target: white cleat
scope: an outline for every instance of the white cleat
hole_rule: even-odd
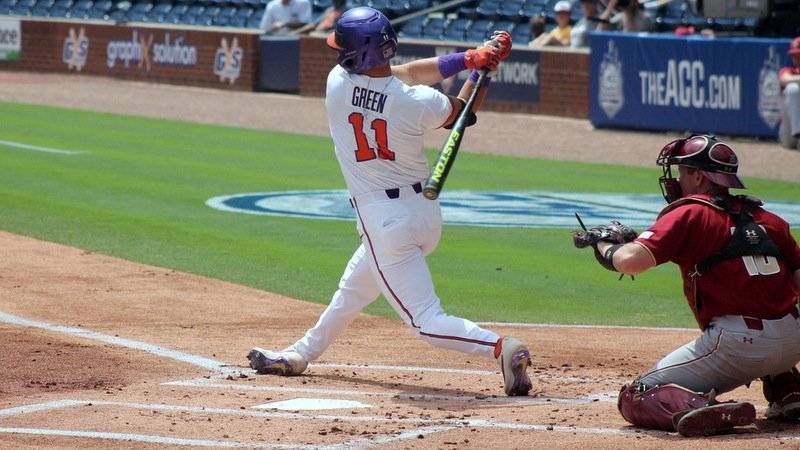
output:
[[[527,373],[527,367],[531,365],[529,350],[525,347],[523,343],[517,339],[510,337],[505,337],[502,341],[500,354],[497,359],[504,379],[504,391],[509,396],[527,396],[532,387],[532,383]]]
[[[250,362],[250,367],[260,374],[266,374],[284,376],[294,376],[299,375],[304,372],[307,367],[307,362],[292,346],[283,351],[270,351],[259,348],[253,348],[247,356]]]

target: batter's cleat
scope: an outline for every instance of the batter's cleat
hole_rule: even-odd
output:
[[[794,392],[787,395],[780,401],[777,400],[770,403],[766,415],[767,419],[791,422],[796,422],[800,417],[800,393]]]
[[[677,432],[686,437],[695,437],[712,435],[729,431],[738,426],[746,426],[755,422],[755,409],[752,404],[745,402],[725,402],[704,407],[676,413],[673,417],[673,422]]]
[[[270,351],[259,348],[252,348],[247,356],[249,360],[251,368],[256,370],[257,374],[266,374],[284,376],[294,376],[299,375],[304,372],[307,367],[307,362],[292,346],[283,351]]]
[[[495,355],[501,368],[501,371],[504,378],[504,391],[509,396],[526,396],[533,386],[527,372],[527,367],[531,365],[530,356],[530,352],[521,341],[511,337],[505,337],[499,342],[499,346],[495,350]]]

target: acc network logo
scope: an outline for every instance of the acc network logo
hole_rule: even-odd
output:
[[[658,213],[666,204],[661,195],[645,195],[598,193],[572,193],[537,191],[446,191],[440,199],[444,222],[450,224],[497,227],[545,227],[574,228],[578,226],[575,213],[579,214],[588,227],[599,225],[615,219],[643,231],[655,221]],[[293,191],[238,194],[211,198],[205,204],[217,210],[258,215],[337,220],[355,220],[355,210],[350,206],[347,190],[320,190],[316,191]],[[794,203],[768,201],[767,207],[782,217],[793,226],[800,226],[800,204]]]
[[[89,44],[89,40],[85,35],[85,30],[82,26],[76,35],[74,27],[69,29],[68,37],[65,39],[62,54],[62,61],[67,64],[68,69],[74,69],[79,72],[86,63],[88,54]]]
[[[774,46],[769,46],[769,56],[765,59],[759,74],[758,107],[759,115],[770,128],[775,128],[778,124],[780,120],[781,108],[781,95],[778,74],[778,69],[780,66],[780,58],[777,54]]]
[[[219,78],[222,83],[228,78],[230,84],[233,85],[240,75],[244,51],[238,46],[238,38],[233,38],[229,47],[226,38],[221,38],[221,47],[217,49],[214,59],[214,64],[213,71]]]
[[[622,65],[616,45],[614,40],[609,40],[608,45],[608,50],[604,55],[600,66],[599,77],[599,104],[609,118],[613,118],[619,111],[622,107],[624,103]]]

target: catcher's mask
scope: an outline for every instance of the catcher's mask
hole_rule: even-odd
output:
[[[659,179],[662,194],[667,202],[671,203],[683,196],[679,181],[672,177],[671,165],[682,165],[692,167],[700,170],[702,174],[712,182],[723,187],[745,189],[745,186],[736,174],[738,170],[738,158],[732,149],[714,136],[706,135],[691,135],[690,137],[675,140],[663,147],[656,162],[663,168],[663,174]]]
[[[347,10],[337,21],[333,32],[328,35],[327,42],[328,46],[338,51],[337,61],[347,72],[360,74],[389,60],[395,56],[398,44],[396,35],[388,18],[379,11],[368,7],[357,7]]]

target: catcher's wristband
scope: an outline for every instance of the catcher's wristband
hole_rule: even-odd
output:
[[[614,254],[625,244],[618,244],[608,247],[602,255],[602,258],[598,258],[598,260],[603,267],[611,271],[617,271],[614,265],[613,260]],[[597,250],[598,255],[599,257],[599,250]]]

